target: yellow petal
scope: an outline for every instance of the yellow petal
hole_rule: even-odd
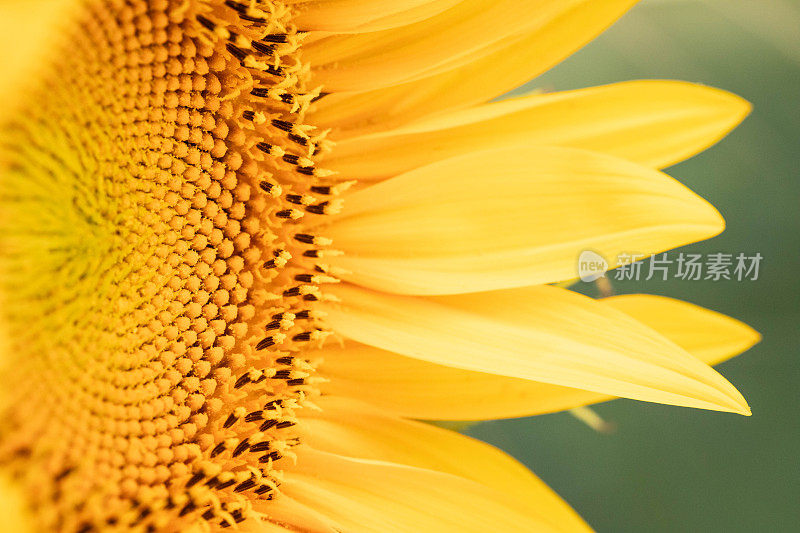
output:
[[[441,420],[476,420],[536,415],[568,409],[608,400],[614,397],[589,391],[479,372],[458,369],[400,355],[363,344],[348,342],[338,348],[328,347],[318,355],[323,358],[319,371],[331,380],[321,388],[326,394],[354,397],[394,414],[414,418]],[[612,306],[653,329],[707,364],[713,365],[739,354],[759,341],[760,335],[744,323],[689,303],[654,295],[625,295],[600,300],[600,304]]]
[[[318,401],[321,411],[301,419],[299,425],[303,441],[318,450],[353,457],[396,463],[448,473],[472,480],[504,493],[506,498],[513,500],[548,519],[550,523],[564,531],[588,531],[586,524],[567,504],[529,470],[507,454],[487,444],[454,432],[426,424],[388,416],[364,404],[341,398],[323,397]]]
[[[303,47],[303,57],[312,67],[312,85],[322,85],[326,92],[363,91],[381,88],[433,75],[443,70],[449,70],[473,61],[494,51],[493,45],[513,36],[518,40],[526,32],[538,29],[570,8],[574,2],[559,0],[464,0],[453,7],[433,17],[403,27],[355,35],[334,35]]]
[[[377,293],[343,283],[328,290],[343,303],[323,305],[328,321],[336,333],[359,342],[411,357],[456,368],[525,379],[646,401],[749,414],[747,404],[735,388],[714,370],[656,332],[608,306],[573,292],[549,286],[441,297],[409,297]]]
[[[0,475],[0,524],[2,524],[2,531],[10,533],[34,533],[33,524],[23,496],[15,483],[6,474]]]
[[[478,150],[515,146],[522,150],[533,145],[571,146],[614,155],[653,168],[662,168],[692,156],[717,141],[740,122],[750,110],[750,105],[740,98],[724,91],[689,83],[673,81],[636,81],[550,94],[540,94],[511,99],[441,116],[390,132],[355,138],[340,142],[325,163],[325,167],[351,179],[383,179],[435,161]]]
[[[528,416],[550,413],[609,399],[612,397],[590,391],[500,375],[461,369],[401,355],[371,346],[347,341],[342,348],[326,347],[318,370],[330,380],[320,387],[323,392],[330,395],[355,398],[399,416],[432,420],[482,420]]]
[[[339,33],[352,33],[373,32],[415,23],[438,14],[459,2],[461,0],[314,0],[295,4],[297,13],[292,20],[302,32],[315,30]]]
[[[297,466],[286,473],[281,489],[284,494],[330,517],[350,531],[383,533],[430,532],[450,533],[500,531],[506,532],[559,531],[548,524],[546,519],[528,512],[498,492],[476,482],[445,473],[379,461],[359,460],[318,451],[302,446],[297,448]]]
[[[554,18],[540,25],[535,31],[516,40],[511,38],[507,45],[468,63],[422,79],[376,90],[329,95],[319,101],[309,120],[322,128],[332,128],[335,140],[372,131],[386,131],[419,118],[450,109],[458,109],[484,102],[508,92],[547,70],[593,39],[635,4],[637,0],[581,0],[563,4],[565,9]]]
[[[16,91],[23,90],[25,82],[42,61],[55,59],[46,56],[60,22],[69,17],[69,9],[76,5],[76,0],[5,0],[0,3],[0,119],[11,110],[10,104]]]
[[[725,224],[714,208],[676,181],[658,172],[613,157],[575,149],[548,147],[530,147],[469,154],[423,167],[347,196],[345,211],[324,232],[345,255],[329,260],[333,266],[343,268],[342,278],[368,287],[391,292],[414,294],[443,294],[479,291],[561,281],[575,278],[577,258],[583,250],[592,249],[606,258],[613,269],[620,253],[636,253],[645,256],[716,235]]]
[[[602,303],[625,313],[657,331],[708,364],[715,365],[743,352],[759,342],[761,338],[759,333],[744,323],[724,315],[687,302],[661,296],[642,294],[632,294],[603,298]]]

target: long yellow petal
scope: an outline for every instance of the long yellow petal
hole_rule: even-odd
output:
[[[367,405],[341,398],[323,397],[317,402],[322,410],[301,419],[299,425],[303,441],[318,450],[352,457],[390,462],[449,473],[478,482],[505,494],[509,498],[541,515],[564,531],[589,531],[588,526],[560,497],[523,465],[503,452],[487,444],[454,432],[422,423],[385,415]]]
[[[422,419],[445,420],[476,420],[536,415],[568,409],[608,400],[614,397],[589,391],[508,377],[453,368],[401,355],[358,343],[348,342],[339,348],[327,348],[319,354],[323,358],[319,368],[331,380],[321,389],[327,394],[357,398],[396,415]],[[739,354],[759,341],[759,334],[742,322],[689,303],[654,295],[625,295],[600,300],[600,304],[612,306],[660,333],[705,363],[713,365]]]
[[[347,338],[410,357],[457,368],[589,390],[603,394],[654,402],[749,414],[747,404],[735,388],[711,368],[656,332],[609,306],[573,292],[550,286],[442,297],[411,297],[383,294],[343,284],[328,289],[342,302],[323,305],[329,323],[336,332]]]
[[[459,2],[461,0],[311,0],[311,1],[295,3],[296,13],[292,21],[303,31],[322,31],[340,33],[358,33],[379,31],[415,23],[438,14]]]
[[[604,298],[601,302],[625,313],[659,332],[709,365],[716,365],[748,349],[760,341],[761,337],[759,333],[747,325],[735,319],[690,303],[662,296],[642,294],[631,294]]]
[[[0,3],[0,120],[10,111],[9,102],[13,100],[10,96],[17,91],[25,89],[24,84],[32,70],[37,68],[42,61],[55,59],[46,56],[60,22],[68,18],[77,0],[5,0]]]
[[[535,515],[506,498],[504,494],[473,481],[445,473],[379,461],[359,460],[319,451],[303,446],[297,448],[297,466],[288,471],[281,486],[282,493],[325,514],[344,526],[346,531],[385,533],[406,533],[411,531],[452,533],[497,531],[512,532],[547,532],[561,530],[550,525],[546,518]]]
[[[520,38],[525,33],[539,28],[569,9],[581,0],[464,0],[450,9],[428,19],[409,25],[378,32],[332,36],[304,46],[303,57],[312,67],[312,85],[322,85],[326,92],[373,90],[433,75],[441,70],[449,70],[494,52],[492,45],[510,37]]]
[[[4,474],[0,478],[0,518],[0,522],[3,526],[2,530],[11,533],[33,533],[34,529],[30,514],[23,495],[10,477]]]
[[[638,0],[581,0],[555,18],[544,24],[531,34],[509,42],[506,46],[461,66],[419,80],[381,89],[348,93],[334,93],[320,100],[309,117],[319,127],[333,129],[332,135],[336,140],[373,131],[386,131],[419,118],[452,109],[458,109],[488,101],[517,87],[552,67],[594,38],[632,7]]]
[[[749,103],[728,92],[685,82],[648,80],[623,83],[551,94],[540,94],[511,99],[441,116],[391,132],[349,139],[338,144],[325,163],[325,167],[351,179],[368,180],[384,179],[435,161],[479,150],[515,146],[522,150],[534,145],[570,146],[610,154],[653,168],[662,168],[692,156],[716,142],[742,120],[750,110]]]
[[[648,255],[716,235],[725,224],[714,208],[676,181],[658,172],[613,157],[575,149],[548,147],[523,149],[507,149],[466,155],[429,165],[347,196],[345,210],[325,232],[345,255],[329,259],[332,265],[344,269],[340,276],[349,281],[384,291],[413,294],[447,294],[523,286],[574,279],[577,259],[583,250],[592,249],[604,256],[614,268],[619,253]]]

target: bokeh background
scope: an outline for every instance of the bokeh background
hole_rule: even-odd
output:
[[[800,414],[797,403],[800,398],[800,268],[800,171],[800,2],[791,0],[646,0],[593,43],[519,92],[535,89],[563,90],[638,78],[673,78],[703,83],[732,91],[753,102],[754,112],[741,126],[714,148],[667,171],[716,206],[727,220],[727,230],[719,237],[680,250],[695,253],[762,253],[761,271],[758,281],[667,281],[613,282],[616,293],[645,292],[672,296],[723,312],[746,322],[764,334],[763,343],[718,368],[740,390],[752,405],[752,418],[623,400],[598,405],[595,410],[617,429],[612,433],[598,433],[567,413],[484,423],[466,429],[465,433],[497,445],[527,464],[578,510],[600,532],[800,532]],[[577,288],[593,295],[594,287],[580,283]]]

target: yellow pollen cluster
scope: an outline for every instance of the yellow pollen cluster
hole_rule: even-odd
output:
[[[225,527],[255,515],[251,502],[272,499],[280,485],[282,464],[292,460],[297,412],[316,393],[318,378],[303,349],[318,346],[327,334],[314,308],[323,284],[337,281],[319,261],[331,241],[303,230],[305,222],[339,210],[336,196],[345,187],[326,182],[327,173],[315,166],[316,156],[328,149],[323,133],[302,121],[307,107],[320,93],[305,86],[307,70],[298,58],[302,35],[291,25],[291,9],[273,1],[94,0],[85,2],[51,54],[52,61],[40,79],[32,80],[22,108],[0,131],[0,313],[9,341],[9,355],[0,374],[0,462],[26,486],[41,530],[87,532],[100,530],[179,531],[199,521]]]

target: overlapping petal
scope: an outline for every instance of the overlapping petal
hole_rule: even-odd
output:
[[[457,4],[460,0],[309,0],[292,3],[297,12],[293,20],[302,31],[320,31],[338,33],[357,33],[374,32],[416,23],[434,16]]]
[[[370,288],[391,292],[415,294],[438,294],[461,293],[548,283],[575,278],[578,256],[588,248],[606,257],[613,268],[622,252],[645,256],[716,235],[725,227],[722,219],[713,207],[676,181],[663,174],[616,158],[576,149],[531,146],[474,153],[428,165],[347,196],[347,210],[323,231],[345,255],[330,259],[332,265],[341,269],[340,277]]]
[[[321,360],[320,369],[332,379],[322,388],[327,394],[357,398],[396,415],[414,418],[448,420],[472,420],[537,415],[581,406],[613,398],[596,392],[494,374],[464,370],[401,355],[363,344],[349,341],[339,348],[332,347],[317,355]],[[686,302],[658,296],[641,294],[619,296],[601,300],[598,307],[611,306],[655,330],[706,364],[713,365],[747,350],[760,339],[758,333],[742,322]]]
[[[343,526],[344,530],[376,533],[417,531],[466,532],[506,531],[510,532],[551,531],[566,530],[551,524],[548,517],[541,516],[505,497],[503,493],[476,482],[450,474],[388,462],[349,458],[340,455],[317,451],[304,446],[297,449],[297,467],[287,475],[281,488],[285,495],[309,506],[330,517]],[[476,506],[480,506],[480,512],[474,512]]]
[[[302,55],[312,65],[313,83],[323,86],[330,92],[375,90],[429,76],[472,62],[504,46],[500,43],[507,39],[517,40],[527,32],[535,31],[574,7],[582,0],[464,0],[439,14],[413,24],[383,31],[352,35],[331,36],[305,46]]]
[[[460,434],[426,424],[385,415],[366,403],[329,396],[319,399],[320,411],[304,418],[300,423],[304,441],[317,450],[353,457],[398,463],[452,474],[475,481],[505,494],[507,498],[544,517],[561,531],[587,531],[588,527],[569,506],[527,468],[498,449]]]
[[[603,394],[662,403],[749,414],[747,404],[735,388],[715,371],[652,329],[611,308],[585,296],[552,286],[541,286],[454,296],[423,297],[393,296],[343,284],[330,290],[343,303],[322,306],[333,329],[344,337],[402,355],[452,367],[588,390]]]
[[[552,67],[591,40],[627,11],[638,0],[583,0],[566,4],[566,9],[534,31],[507,42],[506,46],[495,49],[475,60],[425,78],[375,90],[363,90],[332,94],[319,101],[308,117],[318,126],[331,129],[336,140],[373,131],[387,131],[420,118],[453,109],[459,109],[486,102],[515,88]]]
[[[739,97],[724,91],[689,83],[673,81],[634,81],[605,86],[550,94],[537,94],[484,105],[418,122],[394,131],[349,139],[337,144],[336,149],[325,161],[326,168],[336,171],[348,179],[371,180],[383,179],[442,159],[472,152],[514,146],[522,150],[535,145],[568,146],[606,153],[653,168],[662,168],[692,156],[717,141],[740,122],[749,111],[750,105]]]

